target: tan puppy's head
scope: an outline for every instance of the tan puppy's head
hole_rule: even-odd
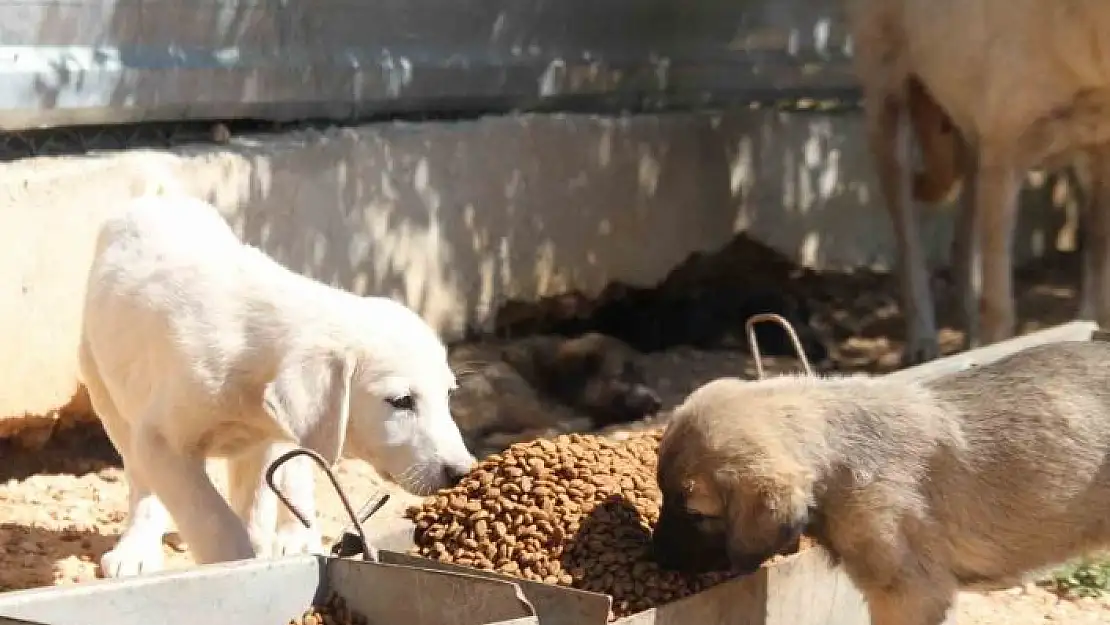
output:
[[[694,391],[674,413],[661,442],[657,476],[663,499],[660,517],[652,538],[656,558],[663,567],[692,572],[732,568],[742,573],[752,572],[774,555],[796,549],[799,538],[809,523],[812,498],[812,475],[788,452],[789,442],[780,436],[790,428],[781,417],[791,406],[787,396],[766,392],[764,383],[720,378]]]

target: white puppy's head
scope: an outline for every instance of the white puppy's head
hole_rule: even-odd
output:
[[[373,344],[361,358],[353,379],[348,443],[352,453],[369,462],[404,488],[417,494],[424,494],[453,484],[477,462],[467,448],[449,409],[449,397],[458,385],[448,362],[446,348],[434,331],[413,311],[397,302],[384,298],[364,298],[375,324],[381,324],[372,332],[386,335],[374,338]]]
[[[269,391],[285,406],[288,415],[299,415],[293,425],[304,443],[334,460],[341,454],[362,459],[407,490],[420,495],[455,484],[477,461],[467,448],[449,409],[449,395],[456,387],[456,379],[448,364],[446,348],[434,331],[412,310],[387,298],[361,297],[356,311],[332,330],[326,347],[311,358],[303,359],[286,369]]]
[[[456,483],[477,461],[467,448],[449,407],[449,396],[457,387],[456,379],[448,364],[446,348],[429,326],[409,309],[387,300],[383,307],[398,306],[390,317],[393,322],[386,325],[392,335],[383,342],[381,351],[365,356],[354,378],[351,402],[352,410],[348,441],[352,453],[369,462],[404,488],[420,495]]]

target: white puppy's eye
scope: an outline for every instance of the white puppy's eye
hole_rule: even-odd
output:
[[[392,408],[398,410],[415,411],[415,397],[411,394],[404,394],[386,400]]]

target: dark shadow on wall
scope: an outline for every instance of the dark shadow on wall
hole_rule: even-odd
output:
[[[399,297],[443,327],[458,329],[489,312],[506,297],[550,294],[577,287],[597,288],[618,277],[651,283],[706,240],[727,241],[732,219],[726,185],[726,166],[706,124],[678,117],[633,122],[641,128],[629,133],[629,122],[581,117],[556,121],[532,118],[527,132],[519,132],[523,122],[509,118],[439,125],[434,132],[412,124],[387,124],[359,130],[333,130],[321,141],[316,134],[278,140],[286,149],[251,145],[249,139],[226,148],[250,163],[249,192],[229,219],[244,237],[292,269],[357,292]],[[674,210],[679,206],[716,207],[705,210]],[[298,170],[297,176],[276,172]]]

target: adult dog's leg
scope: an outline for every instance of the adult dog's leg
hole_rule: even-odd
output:
[[[969,349],[980,346],[979,317],[978,305],[982,287],[981,259],[977,229],[979,222],[977,196],[978,172],[978,157],[973,146],[961,138],[959,142],[960,160],[962,167],[963,188],[960,197],[953,242],[951,263],[965,331],[965,347]]]
[[[1083,291],[1081,295],[1081,309],[1088,308],[1086,312],[1094,318],[1102,328],[1110,328],[1110,146],[1092,150],[1089,156],[1089,173],[1090,187],[1081,220],[1085,230],[1083,246]]]
[[[79,352],[80,365],[91,403],[111,441],[123,459],[123,468],[129,491],[129,508],[125,528],[113,549],[102,555],[100,562],[101,574],[106,577],[115,578],[158,571],[164,567],[162,540],[169,527],[169,515],[162,503],[153,493],[131,460],[129,425],[120,415],[100,376],[87,344],[82,340]]]
[[[320,553],[324,550],[316,519],[313,467],[309,458],[300,457],[288,461],[275,472],[274,483],[292,504],[314,524],[306,529],[293,513],[280,503],[265,481],[265,471],[279,455],[295,447],[286,443],[274,443],[257,447],[228,461],[229,497],[233,508],[245,524],[256,552],[260,556],[278,556],[303,553]]]
[[[173,517],[183,538],[190,546],[195,561],[199,564],[247,559],[255,555],[246,528],[214,486],[206,473],[204,457],[185,454],[169,442],[153,420],[154,411],[168,410],[166,406],[151,406],[133,430],[132,461]],[[188,421],[189,415],[166,415],[170,421]]]
[[[1079,159],[1065,170],[1069,186],[1074,194],[1077,207],[1078,223],[1077,241],[1081,252],[1081,276],[1080,298],[1077,314],[1078,319],[1093,320],[1097,318],[1097,305],[1095,299],[1096,288],[1094,281],[1097,270],[1089,242],[1092,213],[1098,192],[1096,185],[1100,184],[1100,176],[1097,171],[1099,160],[1093,153],[1087,153],[1087,159]]]
[[[899,275],[907,334],[907,343],[902,359],[904,364],[911,365],[931,360],[939,355],[934,308],[929,286],[929,278],[917,221],[910,195],[910,128],[903,104],[894,97],[887,95],[871,95],[866,107],[867,127],[869,147],[876,165],[880,185],[896,236],[899,258]]]
[[[1015,330],[1012,252],[1012,243],[1016,217],[1019,188],[1018,169],[1005,156],[1006,150],[980,148],[980,161],[976,192],[978,216],[977,232],[980,243],[983,284],[979,305],[983,343],[989,344],[1011,337]]]

